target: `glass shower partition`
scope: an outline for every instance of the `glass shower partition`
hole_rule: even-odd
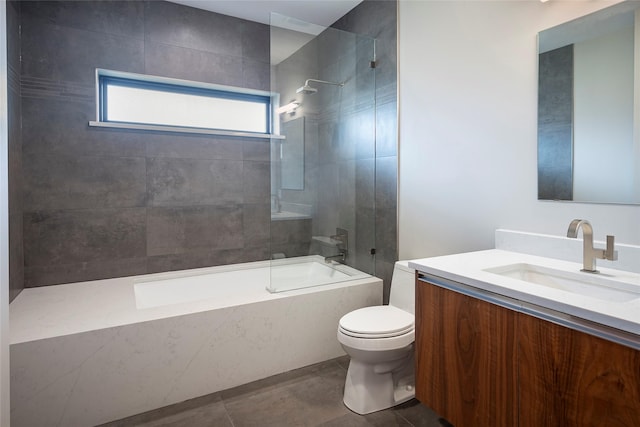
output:
[[[348,280],[366,273],[375,274],[375,119],[376,115],[375,84],[375,39],[331,28],[321,27],[278,14],[271,14],[271,90],[280,98],[274,122],[283,138],[271,140],[271,221],[270,225],[271,271],[270,292],[278,292]]]

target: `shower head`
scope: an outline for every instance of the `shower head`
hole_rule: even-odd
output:
[[[313,94],[317,93],[318,89],[312,87],[307,84],[304,85],[296,90],[296,93],[307,94]]]
[[[310,86],[308,82],[315,82],[325,84],[338,86],[343,87],[345,83],[343,82],[333,82],[321,80],[313,79],[307,79],[304,85],[296,90],[296,93],[307,94],[314,94],[318,92],[318,89]]]

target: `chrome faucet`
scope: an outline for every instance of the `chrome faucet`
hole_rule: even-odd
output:
[[[339,254],[331,256],[324,257],[325,264],[326,263],[331,263],[332,260],[335,260],[339,262],[344,263],[346,260],[346,251],[341,251]]]
[[[567,233],[567,237],[572,238],[577,238],[578,230],[582,227],[583,237],[583,269],[580,271],[592,273],[598,273],[596,266],[596,259],[617,260],[617,253],[614,249],[615,242],[614,241],[615,237],[607,234],[606,241],[606,249],[596,249],[593,245],[593,229],[590,223],[587,220],[575,219],[570,224]]]
[[[346,262],[346,258],[348,251],[348,231],[344,229],[338,228],[336,230],[336,235],[329,236],[331,239],[337,241],[336,247],[340,254],[324,257],[325,263],[329,263],[333,260],[336,260],[344,264]]]

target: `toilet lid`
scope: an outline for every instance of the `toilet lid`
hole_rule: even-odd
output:
[[[373,306],[359,309],[351,312],[345,315],[340,319],[339,326],[343,333],[354,337],[371,338],[395,337],[410,332],[414,329],[414,315],[392,306]]]

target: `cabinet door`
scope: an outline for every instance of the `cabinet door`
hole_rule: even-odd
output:
[[[416,287],[416,398],[458,427],[512,427],[517,425],[516,351],[515,334],[517,313],[501,307],[417,280]]]
[[[523,314],[518,314],[519,340],[520,418],[519,425],[532,427],[549,426],[575,427],[600,426],[605,427],[640,426],[640,352],[593,336]]]

